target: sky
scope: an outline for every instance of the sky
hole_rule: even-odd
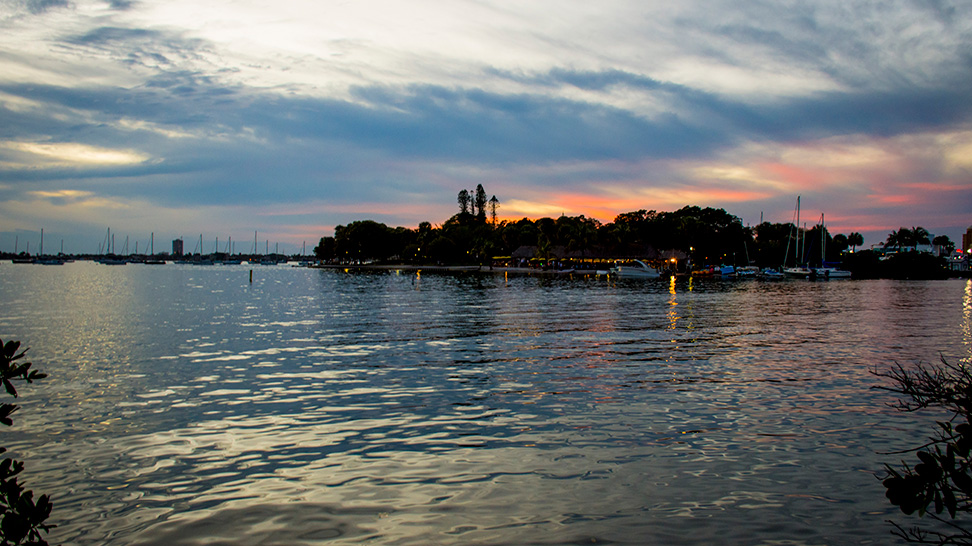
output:
[[[972,222],[972,0],[812,1],[719,0],[666,2],[639,0],[557,1],[437,0],[0,0],[0,250],[36,250],[44,228],[48,251],[97,252],[110,228],[120,251],[122,237],[146,246],[151,236],[167,251],[171,238],[185,237],[187,252],[203,238],[206,253],[233,240],[238,253],[261,247],[296,253],[333,234],[334,226],[367,219],[410,228],[425,220],[439,225],[458,211],[457,193],[480,184],[500,201],[499,216],[511,219],[585,215],[609,223],[617,214],[641,209],[671,211],[687,205],[722,208],[749,224],[792,221],[797,196],[801,196],[801,221],[813,226],[823,214],[830,233],[862,232],[867,247],[900,227],[920,226],[958,242]]]

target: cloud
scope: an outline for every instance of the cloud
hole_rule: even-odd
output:
[[[611,0],[595,6],[540,2],[515,7],[491,1],[449,4],[417,0],[404,9],[398,4],[330,5],[291,3],[269,10],[260,4],[228,5],[175,0],[164,4],[78,1],[21,3],[0,16],[0,177],[0,199],[20,202],[58,195],[62,208],[83,202],[59,191],[120,203],[149,203],[171,213],[208,207],[252,211],[251,218],[297,225],[334,225],[369,215],[395,225],[451,216],[457,189],[482,183],[506,203],[504,212],[554,210],[609,218],[628,209],[690,205],[723,206],[751,218],[765,210],[785,216],[797,191],[839,207],[852,200],[869,226],[882,214],[902,214],[901,200],[924,204],[913,214],[959,222],[960,192],[970,181],[969,143],[972,23],[955,2],[902,1],[883,6],[829,2],[786,6],[756,1],[656,4]],[[937,187],[953,196],[949,202],[927,196]],[[291,212],[309,201],[322,205],[299,215]],[[846,207],[834,217],[855,218]]]
[[[68,7],[69,5],[68,0],[26,0],[26,6],[29,12],[33,14],[40,14],[52,9]]]
[[[29,154],[30,158],[25,158],[27,167],[33,169],[51,166],[105,166],[138,164],[148,160],[150,156],[131,150],[116,150],[103,148],[77,143],[0,142],[0,149],[6,149]]]

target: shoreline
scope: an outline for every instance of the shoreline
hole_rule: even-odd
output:
[[[471,272],[494,273],[536,274],[545,275],[568,275],[572,274],[587,275],[596,275],[598,270],[580,270],[570,269],[562,270],[509,267],[471,266],[425,265],[403,264],[393,265],[389,264],[312,264],[305,267],[317,269],[359,270],[433,272],[445,272],[454,273]]]

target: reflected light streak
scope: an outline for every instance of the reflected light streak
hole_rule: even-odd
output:
[[[669,289],[670,296],[669,301],[669,308],[667,312],[667,316],[669,323],[668,329],[673,331],[677,329],[679,316],[678,317],[677,308],[676,278],[674,275],[670,278]],[[677,343],[677,339],[672,338],[671,343]]]
[[[963,300],[963,324],[962,326],[964,342],[970,353],[972,353],[972,279],[966,282]],[[972,354],[966,356],[965,361],[968,362],[972,359]]]

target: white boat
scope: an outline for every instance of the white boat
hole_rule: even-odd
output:
[[[769,268],[764,268],[758,275],[760,279],[767,280],[781,280],[785,277],[784,274],[779,271]]]
[[[788,277],[795,278],[810,278],[813,274],[813,270],[804,266],[799,267],[792,267],[783,269],[783,274]]]
[[[632,261],[619,265],[614,268],[614,273],[621,277],[642,278],[659,278],[660,274],[658,270],[649,266],[640,260],[632,260]]]
[[[814,269],[814,276],[819,279],[851,279],[851,272],[849,271],[833,268],[825,267]]]

